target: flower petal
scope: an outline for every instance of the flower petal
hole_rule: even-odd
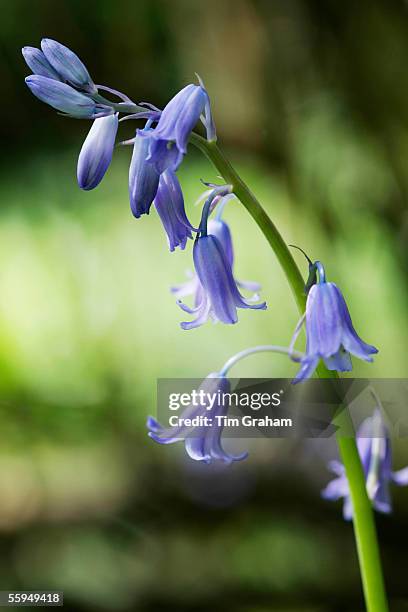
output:
[[[214,236],[208,235],[198,238],[194,244],[193,253],[194,262],[197,274],[202,285],[209,298],[212,307],[217,318],[224,323],[229,324],[233,324],[238,321],[235,302],[235,284],[230,266],[219,242]]]
[[[195,294],[198,288],[199,282],[198,278],[195,274],[194,276],[184,283],[170,288],[171,293],[178,298],[189,296]]]
[[[208,102],[208,95],[202,87],[190,84],[175,95],[166,106],[162,112],[156,127],[151,135],[156,142],[151,144],[148,160],[154,163],[158,172],[162,172],[168,168],[176,170],[180,164],[187,149],[188,140],[192,130],[198,121],[202,112],[206,109]]]
[[[349,494],[349,489],[347,480],[346,476],[341,476],[336,478],[329,482],[325,488],[321,491],[321,495],[324,499],[334,501],[346,496]]]
[[[205,451],[211,458],[229,464],[235,461],[240,461],[246,459],[248,456],[248,452],[244,452],[237,455],[232,454],[225,451],[222,445],[222,433],[224,428],[223,425],[219,425],[215,419],[216,416],[226,415],[227,411],[225,407],[221,407],[212,414],[212,418],[215,420],[212,426],[208,431],[205,438]]]
[[[151,140],[140,136],[140,131],[138,131],[134,142],[131,162],[129,170],[129,195],[132,214],[137,218],[144,214],[149,214],[151,205],[157,193],[160,177],[154,165],[146,161]]]
[[[187,438],[185,441],[185,448],[187,453],[191,459],[198,461],[202,461],[206,463],[210,463],[211,457],[206,453],[205,448],[205,439],[204,435],[201,437]]]
[[[187,218],[184,207],[184,201],[182,191],[176,175],[172,170],[168,169],[160,176],[158,190],[154,202],[155,207],[159,215],[168,237],[170,251],[174,251],[175,247],[180,247],[181,251],[185,248],[187,239],[192,237],[191,229],[193,229]]]
[[[339,351],[341,343],[342,323],[337,303],[337,296],[332,283],[319,283],[312,286],[308,295],[306,309],[306,328],[308,344],[307,353],[311,355],[317,355],[324,358],[333,356]]]
[[[373,500],[373,504],[376,510],[387,514],[392,511],[392,507],[388,481],[382,481],[379,486]]]
[[[211,305],[210,301],[206,298],[201,304],[197,312],[198,317],[194,320],[189,322],[183,322],[179,324],[183,330],[188,330],[196,328],[206,323],[210,317],[211,311]]]
[[[163,110],[154,135],[155,138],[163,140],[177,141],[178,148],[184,153],[186,148],[186,132],[189,134],[199,119],[200,115],[204,108],[205,102],[205,98],[202,88],[193,84],[189,84],[176,94],[169,102]]]
[[[353,326],[347,305],[342,294],[336,285],[333,282],[332,285],[337,296],[337,301],[342,320],[342,344],[347,351],[359,358],[368,361],[372,361],[371,355],[378,352],[377,348],[364,342],[358,335]]]
[[[216,219],[210,219],[208,222],[208,233],[216,237],[219,241],[224,251],[231,268],[233,267],[234,260],[234,256],[232,239],[231,232],[228,226],[224,221]]]
[[[319,362],[319,358],[307,357],[301,360],[301,367],[293,381],[292,381],[294,385],[306,379],[310,378],[313,374]]]
[[[146,160],[153,165],[159,174],[163,173],[166,169],[170,169],[176,171],[181,163],[184,155],[180,152],[175,144],[166,140],[157,140],[151,137],[150,142],[149,153]]]
[[[341,347],[338,352],[330,357],[324,358],[324,362],[326,366],[329,370],[343,372],[348,371],[352,371],[352,365],[351,361],[350,354]]]
[[[236,283],[239,288],[252,292],[258,292],[261,288],[261,284],[253,281],[246,281],[236,280]]]
[[[340,461],[336,460],[330,460],[328,464],[328,469],[332,472],[338,476],[343,476],[345,473],[345,469],[343,465]]]
[[[404,486],[408,485],[408,467],[399,470],[392,473],[391,477],[394,483],[398,485],[399,486]]]
[[[343,510],[343,518],[347,521],[351,521],[353,517],[353,510],[352,501],[350,496],[347,496],[344,501]]]
[[[184,103],[184,107],[177,113],[177,121],[175,125],[175,137],[174,139],[180,152],[184,154],[187,152],[187,148],[188,140],[193,129],[197,123],[205,107],[207,99],[206,94],[200,86],[194,86],[193,84],[194,89],[192,89],[190,94]]]

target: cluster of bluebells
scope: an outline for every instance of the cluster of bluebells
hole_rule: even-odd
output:
[[[208,216],[222,196],[230,192],[230,186],[213,187],[210,191],[199,228],[195,228],[187,217],[182,189],[177,176],[177,171],[186,153],[191,132],[199,121],[203,123],[208,141],[217,139],[208,94],[200,78],[198,85],[189,84],[174,96],[162,111],[151,104],[136,104],[127,96],[107,86],[95,85],[82,61],[68,47],[49,39],[42,39],[41,48],[24,47],[23,55],[33,74],[25,79],[33,95],[69,117],[93,119],[93,123],[79,154],[77,172],[79,186],[86,191],[98,186],[111,163],[119,125],[124,120],[137,119],[146,121],[143,129],[136,129],[134,137],[122,143],[132,145],[133,149],[129,171],[129,189],[130,207],[135,219],[149,214],[152,204],[156,209],[167,235],[170,250],[185,249],[188,240],[194,238],[193,257],[196,273],[194,279],[194,307],[190,308],[180,302],[182,309],[197,317],[191,322],[182,322],[182,329],[189,329],[202,325],[210,318],[229,324],[237,323],[237,308],[265,309],[266,303],[255,304],[241,295],[232,272],[233,261],[232,242],[229,227],[220,219],[208,222]],[[119,98],[120,102],[113,102],[102,95],[101,90]],[[252,289],[252,285],[240,284],[244,288]],[[177,297],[184,293],[181,289]]]
[[[186,154],[191,133],[199,122],[203,123],[207,141],[216,141],[216,133],[208,94],[200,77],[197,84],[189,84],[176,94],[162,110],[149,103],[135,103],[125,94],[105,85],[96,85],[84,64],[73,51],[53,39],[42,39],[41,48],[23,47],[23,56],[33,74],[26,78],[26,84],[35,96],[65,116],[93,121],[79,154],[77,168],[78,185],[85,190],[92,190],[100,184],[110,165],[115,147],[120,122],[139,119],[145,124],[133,132],[131,138],[119,143],[132,146],[129,174],[129,195],[131,212],[136,219],[149,214],[152,206],[156,209],[166,234],[170,251],[184,249],[190,239],[194,239],[193,252],[194,271],[187,282],[171,289],[180,308],[194,318],[182,322],[181,327],[186,330],[201,326],[209,320],[234,325],[238,320],[237,309],[265,310],[266,302],[259,302],[257,283],[238,281],[234,275],[234,252],[231,231],[222,214],[226,203],[234,198],[232,185],[208,185],[199,226],[195,228],[188,218],[177,171]],[[293,383],[311,378],[321,359],[329,370],[343,372],[352,370],[351,355],[369,362],[377,349],[360,338],[353,326],[345,299],[336,284],[327,281],[323,264],[309,260],[309,278],[305,287],[307,295],[306,310],[298,324],[287,352],[290,358],[301,364]],[[362,425],[357,435],[358,447],[367,481],[367,489],[375,507],[382,512],[390,512],[388,485],[390,481],[400,484],[408,484],[408,471],[391,472],[391,452],[386,430],[378,411]],[[188,454],[192,459],[207,462],[218,460],[228,463],[244,459],[248,454],[233,455],[225,451],[222,442],[222,425],[210,425],[197,428],[164,428],[151,416],[147,423],[150,437],[163,445],[183,440]],[[345,498],[344,515],[350,519],[352,512],[349,490],[343,466],[333,461],[330,466],[337,476],[322,493],[329,499]],[[226,392],[230,385],[224,371],[208,375],[202,387]],[[306,349],[304,354],[295,357],[294,345],[304,323],[306,331]],[[206,405],[186,408],[183,418],[205,414]],[[225,409],[218,404],[214,409],[216,414],[223,415]],[[192,296],[192,306],[185,305],[183,298]],[[252,297],[244,297],[239,289],[252,293]]]

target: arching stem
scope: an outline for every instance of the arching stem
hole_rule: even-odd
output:
[[[367,612],[387,612],[388,608],[386,597],[372,506],[367,494],[365,478],[354,436],[351,420],[346,409],[338,411],[334,421],[339,428],[336,436],[340,454],[347,474],[353,508],[353,522]],[[305,312],[306,297],[303,278],[287,245],[275,225],[254,195],[221,151],[215,142],[209,142],[194,132],[191,136],[191,142],[203,152],[228,184],[232,185],[232,190],[255,221],[264,235],[274,252],[288,281],[301,315]],[[317,369],[318,376],[322,378],[336,377],[337,373],[329,371],[321,363]]]

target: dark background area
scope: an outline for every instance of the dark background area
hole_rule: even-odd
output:
[[[286,237],[326,263],[329,277],[342,287],[361,337],[381,348],[373,366],[356,362],[354,376],[407,377],[407,317],[408,3],[394,0],[351,2],[224,0],[45,1],[1,0],[0,39],[1,106],[0,247],[0,589],[64,589],[68,610],[224,610],[242,612],[326,612],[363,610],[363,604],[352,527],[341,519],[341,505],[321,501],[319,493],[331,477],[325,463],[337,453],[331,441],[242,440],[251,458],[231,467],[197,465],[185,457],[182,448],[156,446],[145,434],[146,415],[154,414],[156,377],[198,377],[216,369],[233,353],[251,344],[288,344],[298,317],[284,278],[256,228],[239,206],[228,211],[235,242],[240,277],[261,281],[270,309],[265,313],[242,312],[238,326],[207,326],[187,334],[179,329],[180,314],[167,287],[182,280],[191,252],[169,255],[157,218],[134,220],[127,209],[127,176],[130,150],[118,150],[105,180],[93,193],[81,193],[75,183],[76,156],[89,126],[87,122],[65,119],[33,97],[23,82],[28,72],[19,50],[25,45],[38,46],[42,37],[51,37],[71,47],[86,64],[94,80],[126,92],[136,101],[149,101],[161,107],[197,73],[204,79],[211,98],[220,141]],[[377,521],[392,612],[408,611],[405,540],[408,527],[407,490],[393,490],[394,514]],[[193,150],[179,172],[190,215],[199,216],[193,205],[202,188],[198,179],[217,180],[213,169]],[[241,364],[234,376],[291,376],[297,370],[279,357],[260,356]],[[405,438],[394,442],[396,469],[408,464]],[[131,138],[134,127],[123,125],[120,137]]]

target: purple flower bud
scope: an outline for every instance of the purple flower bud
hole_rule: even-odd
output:
[[[129,188],[130,204],[133,215],[137,218],[144,214],[149,214],[151,204],[155,198],[158,189],[160,176],[153,164],[146,161],[150,143],[150,139],[142,137],[137,133],[134,143],[132,157],[129,172]]]
[[[204,235],[196,240],[193,249],[193,257],[196,271],[202,290],[202,298],[200,304],[195,308],[190,310],[185,307],[183,309],[198,315],[194,321],[181,323],[182,329],[189,329],[200,326],[208,320],[209,316],[213,315],[215,319],[227,324],[233,324],[237,322],[237,308],[252,309],[266,309],[266,302],[255,304],[243,298],[238,289],[233,275],[231,266],[219,240],[214,235]]]
[[[110,164],[112,158],[116,135],[118,128],[118,114],[112,115],[95,119],[89,132],[83,144],[79,155],[77,167],[77,175],[78,183],[81,189],[88,190],[94,189],[101,181],[105,174]]]
[[[97,89],[94,84],[86,68],[77,55],[68,48],[55,40],[46,38],[41,41],[41,48],[46,58],[57,73],[61,76],[64,81],[77,88],[92,94],[97,93]]]
[[[166,168],[177,169],[180,164],[187,149],[188,140],[193,129],[202,114],[209,106],[208,94],[203,87],[189,84],[173,97],[163,110],[156,128],[152,132],[148,161],[154,163],[158,172],[163,172]]]
[[[229,380],[218,373],[211,373],[202,383],[197,391],[198,401],[194,402],[183,411],[179,418],[181,424],[174,427],[165,428],[150,416],[147,421],[148,434],[152,439],[161,444],[172,444],[184,440],[186,453],[194,460],[204,462],[208,464],[215,460],[221,461],[228,464],[245,459],[248,455],[247,451],[238,455],[234,455],[225,451],[222,445],[223,417],[227,414],[228,406],[226,402],[219,401],[222,395],[231,391]],[[194,419],[195,425],[186,425],[186,419]],[[213,397],[215,402],[210,403]]]
[[[302,365],[294,381],[295,383],[310,377],[316,368],[321,358],[329,370],[350,371],[352,367],[350,353],[366,361],[372,361],[371,355],[378,352],[377,348],[362,341],[355,330],[344,298],[338,287],[333,282],[320,282],[312,286],[308,295],[306,307],[306,327],[307,343],[305,357],[301,360]]]
[[[382,418],[380,409],[376,409],[372,417],[365,419],[357,431],[357,445],[365,476],[367,493],[376,510],[383,513],[390,513],[392,509],[389,487],[391,482],[401,486],[408,485],[408,466],[396,472],[392,472],[392,465],[391,444],[388,431]],[[323,498],[334,501],[344,497],[343,515],[346,520],[351,520],[353,513],[352,504],[348,482],[343,464],[338,461],[330,461],[329,468],[337,477],[329,483],[322,492]]]
[[[188,220],[185,212],[183,195],[180,184],[175,173],[168,168],[160,177],[158,188],[154,203],[168,237],[170,251],[173,251],[178,245],[182,251],[186,245],[187,239],[192,237],[191,230],[195,230]]]
[[[34,74],[42,76],[53,79],[59,81],[63,80],[50,64],[41,50],[35,47],[25,46],[22,50],[23,56],[27,64]]]
[[[112,114],[112,109],[98,105],[89,97],[77,91],[68,85],[50,78],[38,75],[30,75],[24,80],[34,95],[42,101],[48,104],[54,108],[73,117],[80,118],[95,118],[95,116],[103,114]]]

